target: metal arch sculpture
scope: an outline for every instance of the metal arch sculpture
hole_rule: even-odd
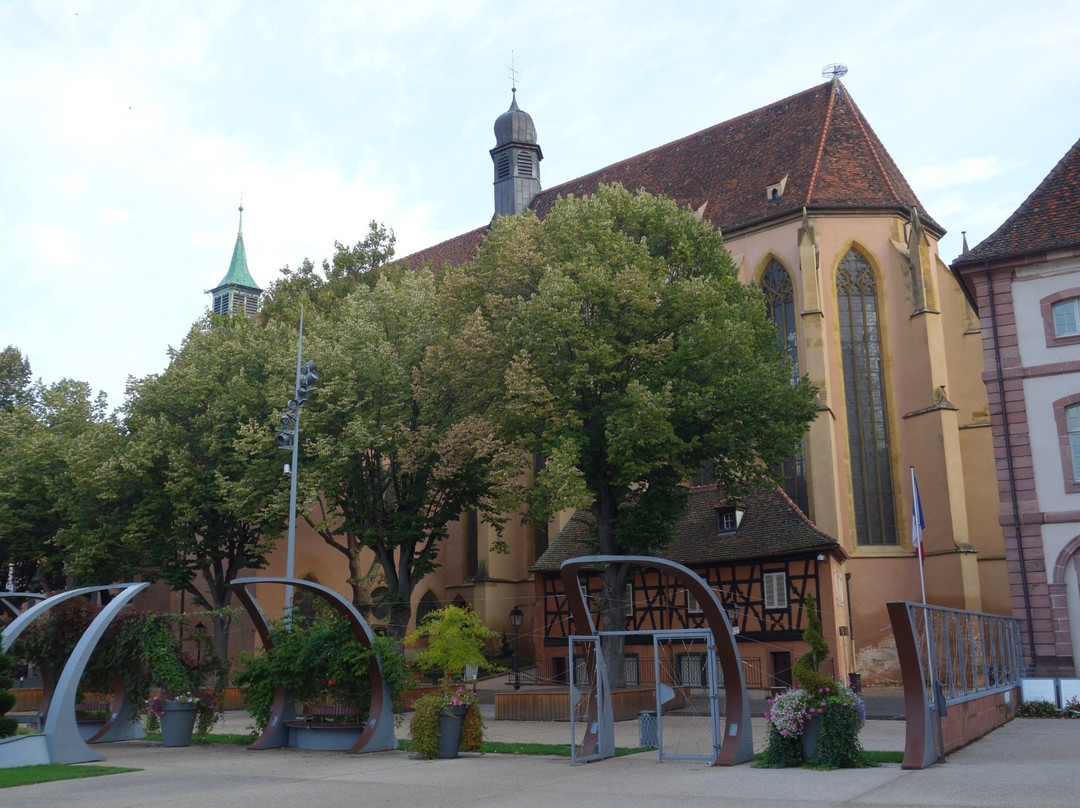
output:
[[[90,657],[107,629],[120,612],[139,592],[148,587],[149,583],[131,583],[82,588],[57,594],[42,601],[21,614],[3,631],[0,647],[6,652],[23,631],[38,617],[60,603],[79,596],[116,589],[122,590],[94,619],[84,632],[67,661],[55,686],[41,735],[17,736],[14,741],[29,739],[28,748],[34,748],[29,754],[36,759],[44,755],[44,763],[77,763],[103,760],[103,756],[92,750],[82,738],[76,720],[75,708],[78,686]],[[120,715],[126,715],[126,693],[114,694],[114,702],[110,712],[110,719],[114,727]],[[18,755],[13,747],[4,751],[13,753],[9,759],[15,759]],[[105,740],[100,731],[94,738]]]
[[[16,592],[5,591],[0,594],[0,604],[8,613],[12,618],[17,618],[22,612],[17,601],[21,600],[25,601],[30,600],[43,600],[48,597],[42,593]]]
[[[230,586],[254,623],[264,647],[268,650],[273,647],[269,622],[250,588],[257,584],[277,584],[308,592],[320,597],[348,622],[355,639],[367,648],[374,650],[374,636],[369,624],[352,604],[335,591],[325,586],[310,581],[281,577],[234,578]],[[383,751],[397,748],[392,699],[389,687],[383,676],[381,659],[374,653],[368,672],[371,685],[371,704],[366,725],[358,740],[346,750],[350,753]],[[288,721],[295,719],[295,704],[282,684],[275,687],[270,717],[265,730],[248,748],[255,750],[290,746]]]
[[[747,762],[753,758],[753,748],[750,706],[739,653],[727,616],[713,591],[701,577],[685,566],[662,558],[646,556],[597,555],[572,558],[560,564],[560,574],[570,614],[579,630],[587,628],[589,634],[596,635],[597,631],[578,580],[579,570],[599,564],[628,563],[652,568],[670,575],[685,586],[701,607],[703,616],[713,636],[724,683],[726,706],[726,733],[712,765],[729,766]],[[598,676],[593,676],[590,686],[594,696],[590,704],[589,726],[583,746],[614,750],[614,728],[610,721],[600,722],[596,720]],[[604,687],[605,715],[612,716],[610,692]],[[602,662],[597,660],[599,672],[603,673]]]

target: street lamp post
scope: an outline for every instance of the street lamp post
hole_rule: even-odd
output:
[[[516,604],[509,614],[509,620],[515,632],[514,657],[514,691],[520,690],[521,683],[520,680],[519,631],[523,617],[523,612]]]
[[[278,431],[277,444],[279,448],[291,452],[291,462],[287,467],[287,471],[290,475],[290,492],[287,543],[286,578],[294,578],[296,502],[297,496],[297,476],[299,437],[299,423],[300,409],[318,378],[313,360],[302,364],[303,309],[301,305],[299,324],[295,384],[295,395],[287,404],[285,415],[281,419],[281,427]],[[291,629],[293,598],[293,586],[287,585],[285,589],[285,625]]]

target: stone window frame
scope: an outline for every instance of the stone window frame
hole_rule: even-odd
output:
[[[1053,310],[1055,304],[1072,299],[1078,299],[1077,305],[1080,310],[1080,287],[1073,287],[1068,289],[1061,290],[1040,300],[1040,309],[1044,327],[1045,340],[1047,348],[1080,344],[1080,332],[1074,334],[1059,336],[1055,333]]]
[[[1071,407],[1080,405],[1080,393],[1074,393],[1053,402],[1054,419],[1057,427],[1059,448],[1062,466],[1064,488],[1066,493],[1080,493],[1080,482],[1073,464],[1071,442],[1068,427],[1067,410]]]

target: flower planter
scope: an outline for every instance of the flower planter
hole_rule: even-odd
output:
[[[815,765],[818,761],[818,741],[822,717],[822,713],[812,713],[807,719],[800,737],[804,762]]]
[[[463,720],[468,709],[467,705],[449,707],[439,715],[439,745],[438,756],[440,759],[457,758],[461,740]]]
[[[198,710],[198,704],[168,701],[164,703],[160,722],[163,746],[172,747],[178,747],[190,745]]]

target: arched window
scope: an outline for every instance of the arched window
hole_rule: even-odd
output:
[[[790,359],[793,381],[800,376],[793,288],[790,275],[778,261],[773,258],[767,267],[762,277],[761,283],[766,299],[768,314],[776,325],[781,346]],[[805,469],[805,456],[801,440],[793,455],[780,464],[784,490],[803,512],[809,515],[809,508]]]
[[[853,248],[840,263],[837,274],[838,308],[856,531],[856,542],[865,545],[894,545],[898,543],[893,498],[885,388],[874,276],[866,259]]]

